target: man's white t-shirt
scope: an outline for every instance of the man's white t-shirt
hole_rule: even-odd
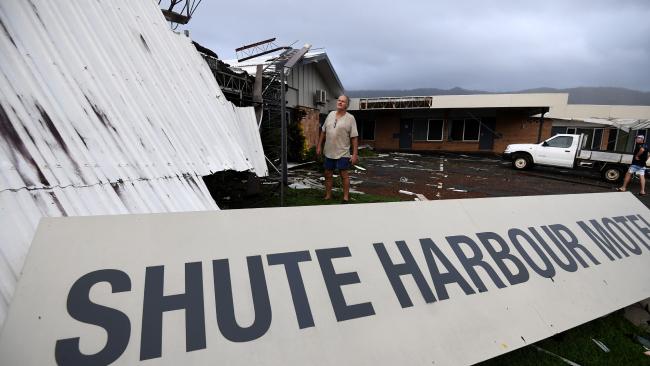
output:
[[[322,127],[322,131],[326,133],[325,137],[324,154],[327,158],[334,159],[338,159],[342,157],[350,158],[350,139],[354,137],[358,137],[357,125],[354,116],[346,112],[345,115],[337,119],[336,116],[336,111],[332,111],[328,115]]]

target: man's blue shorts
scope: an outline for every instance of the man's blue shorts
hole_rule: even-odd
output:
[[[338,159],[332,159],[325,157],[324,165],[324,169],[327,170],[336,170],[334,169],[343,170],[348,170],[350,167],[350,158],[342,157]]]

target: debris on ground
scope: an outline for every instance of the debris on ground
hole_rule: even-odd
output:
[[[403,190],[402,190],[397,191],[402,194],[411,195],[417,195],[414,193],[409,191]]]
[[[574,366],[581,366],[581,365],[565,358],[552,352],[546,350],[540,347],[533,345],[534,348],[541,352],[545,353],[554,357],[564,362],[569,365]]]
[[[592,339],[592,340],[603,352],[608,353],[610,352],[610,350],[605,344],[600,341],[593,338]]]
[[[366,168],[362,167],[358,165],[354,165],[355,168],[362,171],[366,171]]]

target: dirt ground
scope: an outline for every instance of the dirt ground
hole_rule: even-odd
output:
[[[398,153],[379,154],[375,157],[364,157],[351,172],[352,190],[377,195],[399,197],[403,200],[414,200],[417,194],[421,194],[430,200],[535,195],[587,193],[612,191],[616,186],[602,181],[598,172],[589,170],[572,170],[543,167],[537,166],[527,171],[517,171],[512,168],[510,162],[504,161],[497,157],[444,153],[429,155]],[[313,167],[293,169],[290,174],[290,183],[313,185],[323,184],[320,174]],[[632,192],[637,193],[640,187],[637,180],[630,185]],[[644,197],[640,199],[648,206],[650,199]]]

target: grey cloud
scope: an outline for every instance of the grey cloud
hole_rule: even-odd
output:
[[[650,2],[646,0],[606,1],[565,1],[527,2],[506,0],[500,1],[411,1],[406,3],[394,0],[332,2],[310,1],[257,2],[245,0],[234,3],[204,1],[187,27],[196,41],[212,49],[225,59],[234,58],[234,49],[241,45],[274,36],[285,43],[299,41],[298,45],[307,42],[326,49],[346,89],[400,89],[422,87],[448,88],[453,86],[498,91],[538,87],[617,86],[650,91]]]

